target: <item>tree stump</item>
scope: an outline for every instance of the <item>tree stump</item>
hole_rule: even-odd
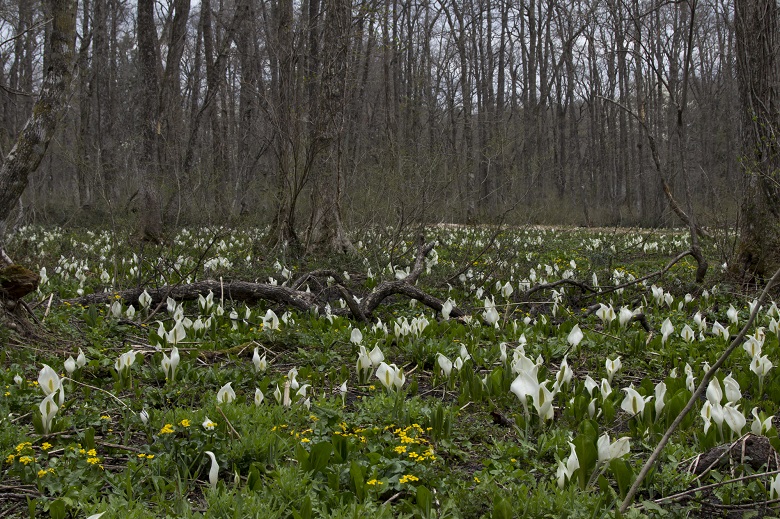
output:
[[[0,288],[4,296],[9,299],[18,300],[37,289],[40,281],[40,275],[20,265],[13,264],[0,270]]]

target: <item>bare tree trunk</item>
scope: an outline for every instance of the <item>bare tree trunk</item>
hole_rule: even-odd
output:
[[[243,26],[237,31],[236,42],[239,54],[241,73],[241,80],[239,97],[238,160],[237,166],[238,172],[235,184],[233,206],[238,208],[240,215],[248,210],[247,203],[248,194],[246,190],[251,181],[259,146],[257,144],[257,127],[258,109],[257,98],[260,91],[260,79],[258,71],[260,58],[254,51],[254,41],[256,37],[256,31],[254,7],[252,0],[241,0],[237,5],[237,10],[241,11],[238,15]]]
[[[49,43],[46,47],[44,62],[46,69],[41,91],[26,125],[0,168],[0,221],[5,221],[27,186],[29,175],[37,169],[48,147],[50,141],[56,129],[59,118],[67,106],[67,96],[72,76],[75,50],[76,16],[77,0],[46,0],[52,22]]]
[[[474,139],[472,117],[472,93],[470,68],[471,62],[466,46],[467,40],[467,22],[464,18],[464,12],[458,1],[454,1],[451,5],[455,20],[449,15],[449,10],[445,11],[449,25],[454,36],[459,60],[459,73],[462,104],[462,151],[460,155],[462,162],[461,167],[465,175],[465,190],[466,220],[471,223],[476,215],[476,199],[477,195],[476,176],[476,167],[473,157]]]
[[[318,141],[323,140],[326,155],[315,162],[321,165],[320,171],[316,172],[312,226],[310,230],[309,248],[321,251],[344,253],[354,249],[343,225],[340,206],[343,180],[343,164],[346,154],[343,140],[346,114],[347,86],[351,31],[351,0],[325,0],[325,16],[323,59],[320,75],[317,112],[313,116],[315,126],[310,145],[312,153],[321,153]]]
[[[266,242],[270,246],[287,246],[298,247],[300,243],[295,227],[297,201],[300,194],[300,189],[296,171],[296,160],[293,140],[298,138],[294,112],[295,86],[294,82],[295,64],[293,41],[293,0],[279,0],[271,16],[274,26],[271,32],[274,38],[272,46],[275,65],[272,78],[274,102],[276,113],[275,149],[277,160],[276,183],[276,206],[274,216]]]
[[[185,46],[187,34],[187,25],[190,9],[190,0],[175,0],[173,4],[174,14],[170,29],[170,40],[165,62],[165,69],[161,81],[160,103],[162,130],[164,137],[165,147],[162,151],[162,163],[167,170],[175,172],[180,171],[181,151],[181,135],[183,131],[183,114],[181,98],[181,61]]]
[[[105,195],[111,203],[116,203],[120,196],[121,190],[118,182],[121,177],[116,161],[115,122],[116,113],[113,101],[113,73],[111,63],[109,35],[109,13],[106,0],[95,0],[93,29],[94,33],[93,42],[93,56],[90,85],[91,102],[91,117],[94,142],[91,147],[97,152],[93,155],[93,166],[97,168],[106,188]]]
[[[207,90],[213,96],[212,101],[206,109],[208,113],[211,132],[211,160],[210,169],[211,179],[208,189],[212,196],[211,204],[214,211],[220,204],[222,196],[219,191],[221,179],[226,173],[225,140],[220,119],[219,108],[220,101],[219,91],[222,81],[219,72],[223,68],[216,55],[215,47],[217,43],[212,20],[212,9],[210,0],[203,0],[201,4],[202,30],[204,46],[204,54],[206,66]]]
[[[92,195],[92,178],[94,174],[91,165],[92,161],[90,156],[91,138],[90,125],[93,90],[91,86],[91,79],[92,73],[89,67],[89,49],[87,45],[81,45],[79,53],[79,109],[78,136],[76,142],[76,164],[77,186],[79,197],[79,206],[84,209],[91,207]],[[90,35],[92,31],[90,24],[92,17],[89,0],[83,0],[82,35]]]
[[[780,41],[778,17],[780,10],[776,0],[735,0],[735,20],[737,59],[737,74],[742,107],[742,161],[749,185],[742,207],[742,221],[737,259],[734,269],[748,280],[764,280],[780,266],[780,188],[778,183],[780,167],[780,142],[777,137],[780,126],[780,78],[778,53]]]
[[[143,239],[158,242],[162,241],[162,214],[159,190],[159,139],[162,123],[159,118],[159,82],[157,36],[154,20],[154,0],[138,0],[137,32],[138,38],[138,60],[142,89],[140,94],[141,108],[141,151],[138,162],[140,171],[141,185],[139,190],[141,231]]]

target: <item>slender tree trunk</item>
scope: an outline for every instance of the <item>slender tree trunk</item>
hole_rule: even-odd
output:
[[[162,163],[167,170],[176,172],[180,169],[181,153],[180,144],[182,140],[180,136],[183,132],[183,116],[181,94],[181,62],[186,43],[187,31],[187,26],[190,10],[190,0],[175,0],[173,4],[174,14],[170,29],[170,39],[166,56],[164,73],[161,79],[160,105],[162,124],[162,135],[164,135],[165,147],[162,151]]]
[[[473,157],[474,140],[472,116],[472,88],[470,67],[471,63],[466,46],[467,40],[465,15],[461,6],[456,1],[451,4],[455,20],[447,13],[448,22],[454,35],[459,61],[459,73],[462,104],[462,149],[459,155],[462,161],[460,166],[465,175],[465,194],[466,216],[467,222],[472,222],[476,216],[476,200],[477,196],[476,173],[476,167]]]
[[[115,136],[115,122],[116,114],[113,99],[113,73],[111,63],[109,35],[109,12],[106,0],[95,0],[93,30],[93,67],[91,71],[91,122],[93,133],[93,167],[97,167],[97,172],[105,187],[104,195],[111,204],[115,204],[121,195],[119,169],[116,163]]]
[[[238,15],[242,25],[237,32],[236,40],[238,49],[241,72],[241,79],[239,96],[238,161],[237,165],[238,173],[235,184],[233,206],[239,208],[239,214],[243,214],[248,208],[246,204],[246,188],[251,183],[257,149],[256,120],[258,116],[257,103],[259,88],[258,62],[259,58],[254,52],[253,42],[256,34],[254,9],[252,0],[241,0],[236,7],[242,12]]]
[[[297,201],[300,194],[302,180],[298,178],[294,142],[298,137],[295,116],[295,70],[295,58],[293,34],[293,0],[279,0],[271,18],[274,22],[272,53],[276,71],[272,76],[274,103],[276,111],[275,124],[275,149],[277,160],[276,185],[276,206],[270,230],[266,238],[266,244],[270,246],[290,246],[298,249],[300,242],[295,227]]]
[[[210,173],[211,179],[208,185],[208,190],[211,194],[210,204],[213,212],[219,207],[222,196],[220,192],[221,179],[226,173],[225,140],[220,119],[220,98],[219,91],[221,87],[222,79],[219,73],[222,67],[217,61],[215,48],[216,40],[212,18],[212,8],[210,0],[203,0],[201,4],[202,30],[204,46],[204,54],[206,66],[207,90],[213,96],[210,104],[206,107],[211,132]]]
[[[89,65],[89,49],[87,45],[82,45],[79,54],[79,107],[78,136],[76,142],[76,154],[77,162],[76,166],[77,186],[79,197],[79,206],[84,209],[90,208],[92,200],[92,179],[94,175],[90,150],[92,137],[90,130],[91,122],[91,108],[93,92],[91,78],[93,74]],[[89,0],[83,0],[82,35],[89,35],[93,31],[89,24],[92,17]]]

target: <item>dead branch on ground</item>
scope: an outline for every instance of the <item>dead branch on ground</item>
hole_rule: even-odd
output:
[[[435,241],[426,244],[421,234],[413,268],[404,279],[383,281],[376,286],[373,291],[358,298],[346,289],[339,274],[331,270],[321,270],[308,273],[296,279],[291,286],[285,286],[239,281],[204,280],[191,283],[146,290],[152,300],[152,305],[160,305],[169,297],[177,301],[191,301],[212,292],[234,301],[253,302],[261,300],[268,301],[305,312],[316,311],[323,314],[329,302],[326,289],[327,283],[318,285],[324,288],[316,293],[300,290],[306,283],[315,281],[319,284],[322,277],[329,277],[336,281],[336,290],[347,301],[347,308],[337,308],[332,310],[333,315],[345,315],[364,322],[369,320],[377,308],[390,296],[399,295],[414,299],[439,312],[445,302],[414,285],[424,269],[426,256],[434,249]],[[144,288],[139,287],[120,291],[90,294],[79,298],[66,300],[70,304],[84,305],[107,304],[116,300],[117,295],[127,304],[137,305]],[[466,312],[458,308],[453,308],[449,316],[456,318],[465,316]]]

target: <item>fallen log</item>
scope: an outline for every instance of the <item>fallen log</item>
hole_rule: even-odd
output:
[[[435,242],[426,243],[421,235],[413,268],[404,279],[385,281],[378,284],[373,291],[360,297],[353,296],[343,285],[343,281],[335,271],[321,270],[305,274],[294,281],[291,287],[280,285],[242,281],[203,280],[192,283],[164,286],[153,289],[140,287],[118,291],[97,293],[62,301],[70,304],[86,306],[98,304],[109,304],[119,298],[127,304],[138,305],[140,296],[145,291],[150,295],[153,305],[159,305],[169,298],[178,301],[192,301],[211,292],[216,296],[226,299],[250,303],[263,300],[305,312],[314,311],[324,315],[326,306],[330,303],[329,290],[322,289],[318,293],[301,290],[306,281],[324,277],[332,277],[337,280],[336,293],[345,298],[348,307],[331,309],[332,315],[345,315],[364,322],[370,319],[377,308],[390,296],[399,295],[414,299],[438,312],[442,309],[444,301],[418,288],[415,284],[424,268],[425,258],[435,246]],[[452,318],[464,317],[467,313],[456,307],[449,313]]]

